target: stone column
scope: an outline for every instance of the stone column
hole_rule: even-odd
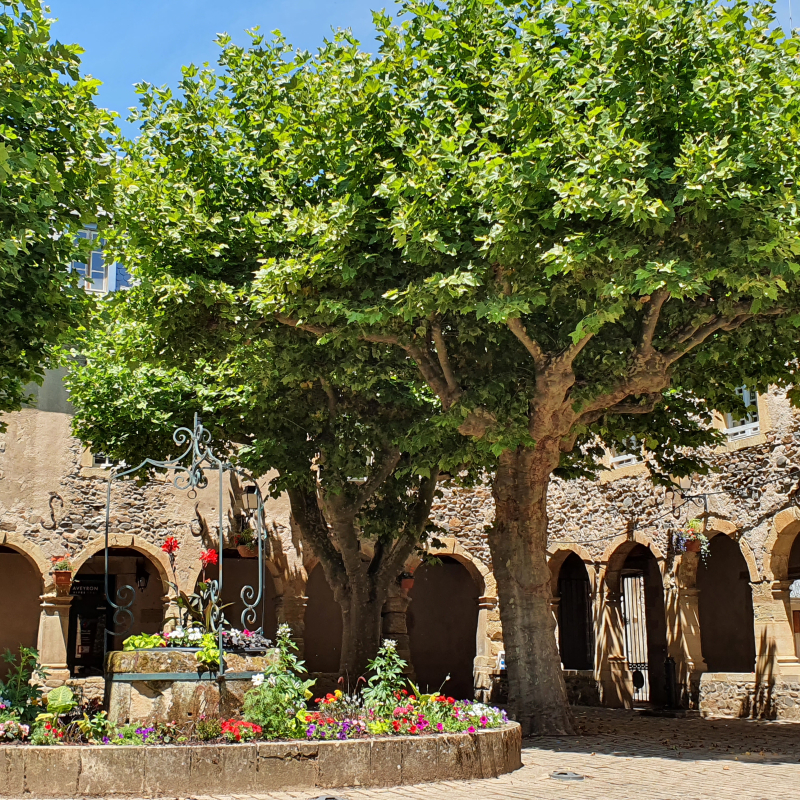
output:
[[[624,630],[621,605],[622,599],[621,591],[608,590],[604,597],[598,592],[599,607],[597,614],[599,634],[597,643],[596,672],[603,705],[615,708],[632,706],[633,698],[633,689],[624,649]]]
[[[699,590],[693,586],[682,586],[670,581],[670,585],[665,585],[665,606],[667,630],[668,655],[675,659],[679,698],[683,704],[696,709],[699,698],[700,675],[708,670],[702,654],[701,632],[699,618]]]
[[[791,581],[765,581],[751,584],[753,594],[754,626],[756,650],[756,662],[755,669],[758,674],[765,676],[777,673],[800,677],[800,663],[796,651],[792,622],[790,592]]]
[[[45,594],[41,596],[41,611],[37,644],[41,665],[48,671],[47,686],[53,688],[64,684],[70,677],[67,661],[67,650],[69,615],[72,595]]]
[[[493,677],[497,671],[497,664],[496,657],[492,654],[490,630],[491,626],[490,617],[498,604],[496,598],[489,596],[480,596],[478,600],[478,618],[476,634],[476,655],[474,660],[473,675],[474,693],[475,699],[487,703],[491,698],[494,681]]]
[[[396,582],[392,582],[389,587],[387,599],[384,604],[382,611],[382,638],[388,638],[396,641],[398,654],[408,665],[405,672],[411,680],[416,681],[416,676],[410,648],[410,640],[408,632],[406,614],[411,601],[407,591],[400,586]]]

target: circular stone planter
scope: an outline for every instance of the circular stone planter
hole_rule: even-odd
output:
[[[521,731],[518,723],[509,723],[501,728],[470,734],[444,734],[416,737],[392,737],[345,741],[295,742],[255,742],[229,745],[105,746],[0,746],[0,797],[65,798],[123,796],[171,797],[225,794],[262,794],[267,792],[355,787],[378,787],[436,781],[495,777],[521,768]]]
[[[253,675],[261,672],[277,658],[276,650],[226,651],[224,655],[226,671],[223,677],[204,671],[195,658],[197,648],[165,648],[109,652],[106,662],[109,719],[117,724],[138,723],[148,724],[173,721],[181,723],[193,720],[202,714],[226,717],[237,716],[241,709],[244,693],[252,686],[251,679]]]

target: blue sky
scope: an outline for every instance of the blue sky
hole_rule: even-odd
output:
[[[213,42],[218,32],[228,32],[237,42],[247,43],[246,29],[259,25],[265,33],[279,28],[294,46],[314,50],[335,27],[351,28],[368,50],[374,45],[371,8],[396,10],[395,0],[49,0],[52,16],[59,19],[53,28],[53,35],[64,42],[77,42],[84,48],[83,71],[104,82],[99,95],[99,104],[127,116],[126,109],[138,103],[133,85],[140,80],[175,86],[180,77],[180,66],[190,63],[216,62],[218,49]],[[793,3],[795,25],[800,27],[800,0],[777,0],[779,22],[786,31],[789,27],[789,2]],[[123,125],[129,136],[135,132],[129,126]]]

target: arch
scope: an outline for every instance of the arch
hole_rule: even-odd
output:
[[[666,577],[666,558],[650,536],[636,530],[631,534],[622,534],[611,541],[604,552],[601,560],[604,566],[601,576],[601,582],[608,593],[618,594],[621,588],[620,583],[621,571],[628,556],[637,545],[649,549],[658,564],[662,582]]]
[[[47,591],[53,588],[54,584],[50,575],[51,563],[38,546],[20,534],[1,531],[0,536],[0,544],[13,548],[25,557],[36,569],[42,581],[43,591]]]
[[[711,541],[718,536],[723,535],[729,538],[737,544],[747,567],[750,582],[755,583],[759,582],[761,578],[755,556],[748,542],[740,533],[734,524],[727,521],[714,518],[709,518],[706,530],[706,536]],[[692,553],[684,553],[680,556],[676,572],[679,585],[685,588],[692,588],[696,587],[697,571],[701,563],[700,554]]]
[[[16,655],[20,646],[35,648],[37,644],[41,611],[41,597],[43,593],[44,579],[35,560],[30,554],[9,543],[0,545],[0,653],[4,653],[7,648]],[[0,660],[0,679],[5,679],[12,666]]]
[[[168,557],[162,550],[148,541],[133,534],[109,534],[109,548],[128,548],[136,550],[153,562],[157,569],[163,585],[163,594],[168,595],[170,591],[169,585],[170,581],[171,567]],[[72,562],[74,575],[80,570],[88,560],[104,549],[105,543],[103,536],[89,541],[79,555]]]
[[[789,556],[796,536],[800,531],[800,508],[794,507],[779,512],[774,518],[770,534],[765,543],[765,549],[766,553],[764,569],[766,579],[776,581],[788,581]]]
[[[155,547],[127,534],[109,538],[108,588],[111,602],[128,607],[115,620],[116,612],[106,597],[106,567],[103,556],[103,542],[96,540],[73,562],[72,601],[70,606],[67,636],[67,666],[74,677],[82,677],[103,674],[104,649],[119,650],[128,636],[142,634],[152,634],[163,630],[169,600],[167,580],[163,563],[155,554]]]
[[[558,577],[563,563],[574,553],[583,563],[589,577],[591,592],[595,591],[597,587],[597,572],[590,554],[587,549],[580,545],[572,543],[568,546],[557,544],[548,550],[548,564],[551,575],[551,592],[554,598],[558,593]]]
[[[436,691],[443,685],[443,691],[456,697],[471,698],[474,693],[474,675],[477,641],[480,591],[474,576],[462,561],[451,553],[440,555],[441,565],[423,564],[416,569],[414,586],[410,591],[411,602],[407,615],[411,656],[420,689],[424,691]]]
[[[750,570],[741,548],[733,537],[717,532],[710,538],[709,556],[706,561],[700,560],[696,574],[696,585],[698,590],[699,618],[702,655],[710,672],[752,672],[755,664],[756,646],[755,641],[753,599],[750,583]]]
[[[461,564],[471,576],[476,585],[481,596],[497,600],[496,582],[492,573],[488,566],[466,549],[453,537],[444,537],[440,540],[443,546],[429,549],[429,553],[437,557],[448,556]],[[422,559],[416,555],[412,555],[406,562],[405,569],[413,574],[422,563]]]
[[[594,636],[592,616],[591,587],[590,577],[583,561],[576,553],[571,552],[562,562],[557,575],[556,595],[559,599],[558,606],[558,630],[559,650],[563,668],[573,670],[588,670],[593,668],[594,660]]]

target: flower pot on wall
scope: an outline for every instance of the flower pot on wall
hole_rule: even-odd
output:
[[[403,590],[409,591],[413,588],[414,582],[414,577],[403,577],[400,581],[400,585]]]
[[[69,570],[54,570],[52,573],[55,585],[60,590],[68,590],[72,582],[72,572]]]
[[[256,558],[258,555],[258,550],[257,546],[243,545],[238,545],[237,550],[241,558]]]
[[[701,550],[701,544],[700,540],[696,539],[687,539],[685,543],[685,551],[688,552],[699,553]]]

